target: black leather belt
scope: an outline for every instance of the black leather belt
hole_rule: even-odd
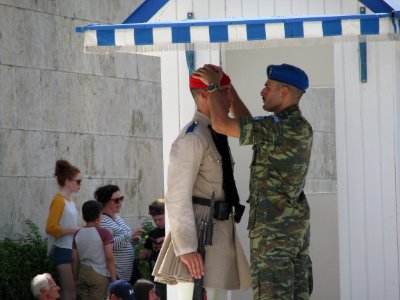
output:
[[[210,207],[211,203],[211,200],[209,199],[199,197],[195,196],[193,196],[192,199],[193,203],[196,204],[197,204]]]

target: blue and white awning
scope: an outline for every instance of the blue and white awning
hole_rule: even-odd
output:
[[[174,49],[198,49],[216,46],[222,49],[237,48],[259,47],[271,45],[289,43],[294,40],[301,43],[309,39],[324,39],[328,38],[341,39],[363,36],[367,38],[374,38],[397,39],[399,35],[399,26],[398,13],[378,13],[376,14],[322,16],[288,17],[250,18],[239,18],[204,20],[187,20],[183,21],[106,25],[88,25],[77,28],[77,32],[85,32],[85,51],[99,53],[114,50],[128,52],[156,51]]]

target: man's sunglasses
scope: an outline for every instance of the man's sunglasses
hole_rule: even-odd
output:
[[[115,198],[111,198],[110,200],[117,204],[123,201],[124,200],[124,196],[120,196],[122,197]]]

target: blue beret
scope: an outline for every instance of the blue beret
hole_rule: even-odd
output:
[[[267,68],[267,75],[269,79],[289,84],[296,87],[305,92],[309,85],[308,77],[306,73],[301,69],[297,67],[287,64],[283,64],[279,65],[269,65]]]

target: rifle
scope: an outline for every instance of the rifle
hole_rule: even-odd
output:
[[[213,231],[213,215],[215,199],[215,192],[213,192],[211,198],[210,206],[210,210],[208,220],[206,219],[201,220],[199,232],[198,237],[198,252],[201,256],[204,264],[205,264],[205,259],[206,245],[212,245]],[[204,300],[205,293],[205,289],[203,286],[203,276],[199,279],[194,279],[194,285],[193,296],[192,300]]]

